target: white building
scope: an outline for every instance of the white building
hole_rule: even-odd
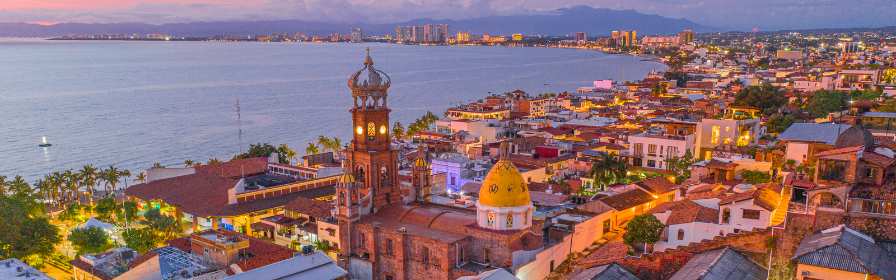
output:
[[[636,166],[661,169],[667,168],[667,161],[674,158],[684,157],[686,153],[694,148],[695,137],[693,134],[684,136],[655,134],[645,132],[640,134],[634,135],[628,137],[629,145],[629,153],[634,159],[632,164]]]
[[[756,144],[763,133],[762,127],[760,125],[760,119],[756,118],[739,119],[729,118],[723,119],[703,119],[697,125],[694,152],[695,158],[706,160],[712,159],[712,150],[717,147],[727,145],[746,146]]]
[[[690,200],[681,200],[665,203],[660,205],[650,211],[653,215],[665,225],[661,240],[654,245],[654,251],[662,251],[714,238],[723,233],[723,228],[719,223],[718,208],[712,208],[701,205]]]
[[[9,280],[53,280],[49,277],[42,272],[32,267],[20,260],[15,258],[11,258],[0,261],[0,279]]]

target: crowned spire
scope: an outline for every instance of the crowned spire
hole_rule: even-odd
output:
[[[370,55],[370,49],[368,46],[366,49],[366,56],[364,64],[368,66],[370,66],[374,64],[372,59]]]

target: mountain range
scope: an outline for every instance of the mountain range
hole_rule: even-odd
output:
[[[48,37],[68,35],[111,34],[143,34],[158,33],[183,36],[247,35],[302,32],[310,34],[348,33],[352,27],[361,27],[366,34],[377,35],[390,34],[398,25],[448,24],[450,32],[465,31],[476,33],[505,34],[515,33],[549,35],[568,35],[574,32],[586,32],[590,35],[607,35],[612,30],[636,30],[641,34],[672,34],[689,27],[698,32],[717,31],[715,28],[704,26],[685,19],[677,19],[654,15],[643,14],[633,10],[617,10],[579,6],[538,14],[495,16],[460,20],[420,19],[387,24],[359,23],[332,23],[297,20],[241,21],[196,22],[163,24],[159,25],[142,23],[62,23],[50,25],[43,25],[24,23],[0,23],[0,37]]]

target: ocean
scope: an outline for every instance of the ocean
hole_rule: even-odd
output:
[[[454,46],[413,46],[373,43],[358,44],[340,43],[160,42],[108,41],[54,41],[31,39],[0,39],[0,176],[22,175],[32,182],[47,173],[93,164],[101,168],[111,165],[137,173],[157,162],[167,166],[180,166],[188,159],[203,163],[211,158],[228,159],[240,151],[239,128],[243,131],[242,142],[244,149],[251,143],[288,144],[301,155],[306,145],[320,135],[337,136],[345,143],[351,135],[349,108],[351,100],[346,81],[348,76],[362,67],[365,49],[369,47],[376,67],[392,77],[389,101],[392,122],[399,121],[406,125],[427,111],[440,115],[450,106],[482,98],[490,93],[499,93],[520,89],[534,95],[545,92],[573,91],[598,79],[639,80],[652,70],[664,70],[664,65],[632,56],[610,55],[590,50]],[[54,145],[48,148],[37,147],[44,136]],[[241,122],[237,122],[236,101],[240,104]]]

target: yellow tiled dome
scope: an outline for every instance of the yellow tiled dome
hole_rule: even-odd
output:
[[[502,159],[495,164],[484,179],[479,192],[479,203],[482,205],[496,207],[508,207],[527,206],[531,204],[530,196],[526,182],[516,167],[508,160]]]

